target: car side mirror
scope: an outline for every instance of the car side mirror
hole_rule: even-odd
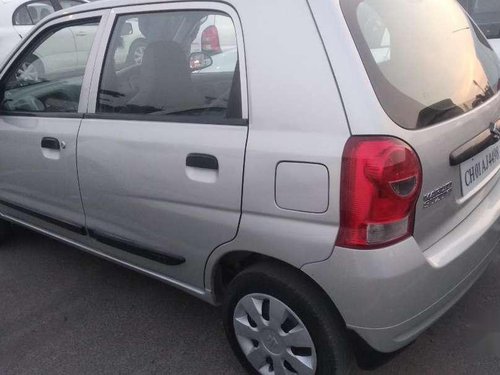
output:
[[[124,36],[132,35],[133,33],[133,29],[132,25],[128,22],[125,22],[122,27],[121,30],[121,34],[122,38]]]
[[[191,71],[197,71],[205,69],[213,65],[213,60],[210,56],[203,52],[195,52],[190,55],[189,63]]]

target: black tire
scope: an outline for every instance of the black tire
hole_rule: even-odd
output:
[[[317,360],[316,375],[350,374],[355,364],[354,357],[348,337],[347,331],[340,316],[327,296],[309,279],[299,271],[285,265],[277,263],[265,263],[252,266],[242,272],[233,279],[229,285],[224,305],[224,325],[227,337],[235,354],[246,370],[252,374],[258,374],[246,357],[241,348],[236,337],[233,322],[234,313],[238,302],[247,295],[257,293],[269,295],[277,299],[289,307],[302,321],[309,332],[315,347]]]

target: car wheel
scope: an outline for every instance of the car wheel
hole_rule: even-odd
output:
[[[18,69],[16,73],[16,78],[18,82],[39,82],[45,73],[45,69],[42,62],[39,58],[34,55],[32,55],[26,58]]]
[[[329,374],[347,374],[351,371],[354,361],[346,330],[339,316],[326,296],[308,279],[297,271],[280,264],[262,264],[251,267],[239,274],[230,284],[224,306],[224,325],[227,336],[236,355],[244,367],[252,374]]]
[[[132,65],[133,64],[137,65],[141,65],[143,60],[144,54],[146,47],[146,42],[144,41],[137,41],[131,46],[127,59],[128,64]]]

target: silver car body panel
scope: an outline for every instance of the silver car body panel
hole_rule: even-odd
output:
[[[217,246],[236,237],[240,214],[245,144],[247,135],[246,127],[197,124],[139,123],[132,121],[83,119],[78,146],[78,170],[87,226],[89,230],[125,240],[162,253],[185,258],[185,263],[175,267],[162,265],[144,258],[105,246],[101,249],[122,256],[132,262],[176,278],[199,288],[203,287],[203,273],[207,256]],[[207,171],[186,166],[186,158],[191,153],[214,155],[218,159],[220,170],[207,177]]]
[[[329,178],[328,169],[325,165],[308,163],[292,162],[281,162],[276,166],[275,200],[277,205],[283,209],[312,213],[323,213],[328,210],[329,202]]]
[[[243,212],[237,239],[216,249],[208,261],[205,275],[206,287],[212,291],[213,270],[220,258],[233,251],[251,251],[282,260],[298,268],[307,263],[325,260],[331,255],[338,230],[339,215],[338,206],[340,192],[338,183],[331,183],[328,188],[330,205],[324,213],[309,213],[282,209],[275,203],[275,179],[276,167],[282,162],[301,162],[326,165],[331,182],[340,181],[340,171],[343,148],[350,134],[340,96],[312,16],[305,1],[247,1],[241,0],[232,2],[238,11],[245,30],[245,44],[247,56],[247,72],[249,84],[250,122],[245,167],[245,181],[243,193]],[[294,47],[300,45],[302,56],[308,56],[300,61],[300,74],[296,74],[297,64],[282,63],[296,61],[296,50],[285,44],[272,42],[276,40],[293,40]],[[276,22],[276,15],[281,13],[282,9],[287,9],[287,15]],[[320,185],[315,187],[320,196],[324,187]]]
[[[0,159],[9,161],[0,165],[0,205],[13,205],[25,208],[72,225],[83,227],[85,222],[78,184],[76,161],[77,136],[82,118],[71,119],[6,116],[0,119]],[[41,148],[41,140],[48,134],[66,142],[66,148],[59,150],[47,150]]]
[[[360,251],[336,248],[331,258],[326,262],[308,265],[301,269],[324,287],[345,319],[347,326],[359,333],[367,342],[380,351],[389,352],[396,350],[408,344],[448,310],[468,289],[482,273],[492,257],[493,252],[498,248],[500,237],[500,185],[498,184],[477,208],[460,225],[423,253],[417,242],[412,238],[389,248],[373,251]]]

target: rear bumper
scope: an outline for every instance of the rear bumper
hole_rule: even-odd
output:
[[[303,266],[303,270],[321,285],[333,300],[350,329],[354,330],[374,348],[383,352],[392,352],[408,344],[439,318],[462,297],[486,269],[499,245],[500,235],[500,184],[498,184],[472,214],[450,233],[429,249],[423,253],[414,239],[410,239],[394,246],[380,250],[370,251],[360,251],[336,248],[328,261]]]

